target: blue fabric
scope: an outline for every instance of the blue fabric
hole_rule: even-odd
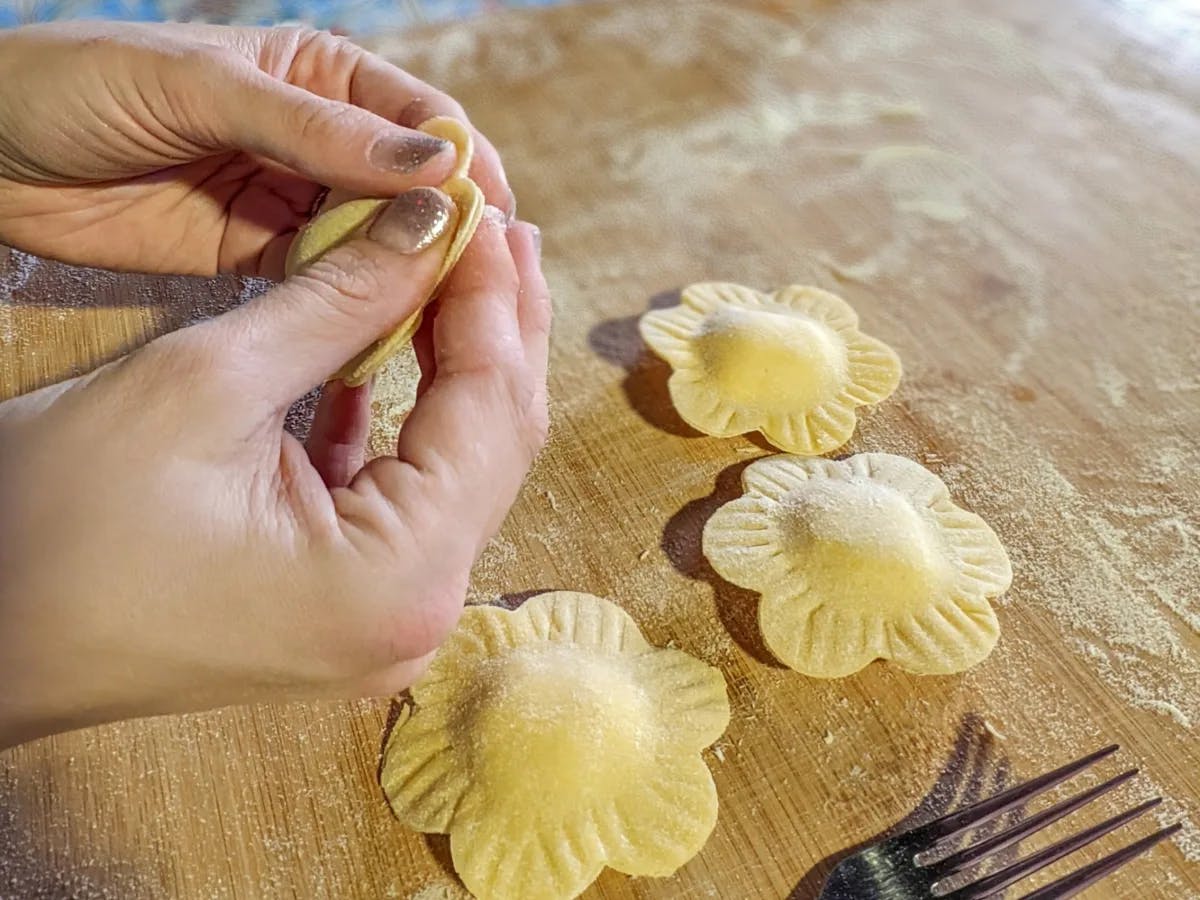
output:
[[[22,24],[70,19],[103,19],[133,21],[198,21],[222,23],[264,25],[302,22],[320,28],[358,34],[428,22],[462,18],[505,8],[553,5],[563,0],[0,0],[0,27],[11,27]]]

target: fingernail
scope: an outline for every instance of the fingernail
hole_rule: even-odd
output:
[[[415,128],[434,116],[434,112],[431,106],[423,99],[418,97],[410,101],[401,111],[397,119],[398,124],[406,127]]]
[[[504,212],[498,208],[488,204],[484,208],[482,219],[492,225],[499,228],[502,232],[507,230],[509,224],[509,220]]]
[[[535,225],[530,225],[533,243],[539,259],[541,258],[542,250],[542,235],[540,229]]]
[[[400,253],[409,254],[418,253],[435,243],[445,232],[451,219],[452,200],[436,188],[421,187],[410,190],[399,196],[384,209],[368,229],[368,237]]]
[[[514,192],[509,188],[508,192],[509,196],[507,208],[507,217],[510,223],[516,219],[517,207],[517,200]]]
[[[321,187],[317,192],[310,206],[308,213],[308,218],[312,218],[316,216],[318,211],[330,194],[331,189],[327,187]]]
[[[371,148],[369,156],[371,164],[377,168],[387,171],[406,173],[414,172],[440,153],[453,146],[449,142],[426,134],[415,133],[396,138],[383,138]]]

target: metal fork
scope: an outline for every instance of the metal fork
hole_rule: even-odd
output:
[[[1011,827],[946,856],[937,857],[939,846],[1021,805],[1116,752],[1120,747],[1112,745],[969,807],[871,845],[842,860],[830,874],[817,900],[976,900],[1001,896],[1006,888],[1157,807],[1163,798],[1154,798],[962,887],[946,890],[945,881],[1061,819],[1135,777],[1139,771],[1134,768],[1026,818]],[[1149,835],[1024,896],[1021,900],[1058,900],[1074,896],[1181,829],[1180,822]]]

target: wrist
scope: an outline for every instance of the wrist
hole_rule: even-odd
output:
[[[4,685],[4,692],[0,700],[0,750],[53,734],[71,730],[82,724],[78,714],[60,706],[62,697],[53,697],[43,673],[36,671],[13,672],[10,664],[16,662],[8,647],[2,647],[3,657],[0,661],[0,680]]]
[[[35,670],[25,668],[17,674],[10,671],[8,654],[0,662],[0,681],[4,686],[4,693],[0,700],[0,751],[34,740],[99,724],[153,714],[152,705],[132,698],[119,700],[112,692],[98,689],[96,683],[99,673],[77,670],[67,662],[72,656],[69,651],[52,649],[44,655],[55,664]]]
[[[68,616],[56,616],[53,621],[45,621],[6,591],[0,592],[0,717],[0,749],[56,734],[132,715],[133,698],[116,689],[121,685],[105,667],[107,654],[93,652],[71,633],[72,619]],[[42,593],[34,588],[29,595]]]

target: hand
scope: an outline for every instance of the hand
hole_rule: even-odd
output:
[[[536,229],[490,208],[442,294],[427,334],[424,387],[399,436],[396,454],[363,463],[367,390],[327,386],[306,448],[282,429],[288,406],[360,348],[411,314],[428,290],[441,256],[449,198],[423,187],[394,200],[365,236],[344,245],[301,274],[228,314],[169,335],[88,375],[0,404],[0,724],[0,746],[90,723],[263,700],[388,694],[409,685],[458,619],[471,566],[504,518],[547,431],[545,385],[550,304],[538,260]]]
[[[37,254],[73,263],[125,270],[210,275],[221,271],[280,277],[287,248],[326,185],[371,196],[392,197],[415,185],[438,185],[453,167],[453,147],[411,129],[436,114],[468,120],[457,102],[344,39],[304,29],[80,23],[0,31],[0,240]],[[511,211],[512,197],[495,149],[479,134],[471,173],[492,204]]]

